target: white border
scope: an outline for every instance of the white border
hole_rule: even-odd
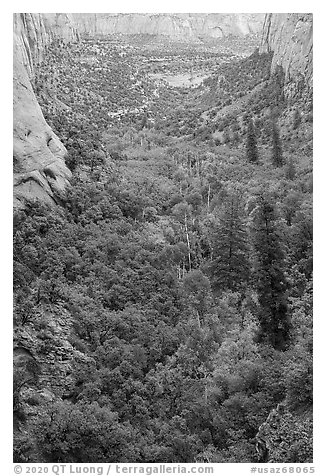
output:
[[[2,422],[1,461],[5,466],[1,474],[13,474],[12,457],[12,408],[11,404],[12,372],[12,217],[12,69],[12,12],[58,12],[104,12],[108,10],[113,13],[139,12],[156,13],[169,12],[216,13],[312,12],[314,16],[314,183],[315,187],[314,196],[314,324],[314,369],[315,373],[314,384],[314,420],[315,424],[314,439],[314,464],[317,474],[326,474],[322,470],[326,465],[323,461],[324,441],[325,403],[323,361],[325,355],[321,352],[325,346],[324,341],[326,337],[325,324],[326,317],[322,311],[325,305],[323,300],[325,275],[324,256],[325,242],[325,196],[323,192],[326,180],[325,169],[326,154],[324,152],[326,145],[324,140],[326,124],[325,93],[326,84],[324,73],[326,43],[324,30],[325,8],[321,2],[287,1],[260,2],[256,1],[237,2],[229,0],[223,4],[216,1],[202,1],[198,2],[167,0],[159,4],[148,1],[140,1],[134,2],[122,0],[118,2],[69,2],[60,0],[55,2],[34,1],[30,2],[14,1],[3,6],[1,18],[0,38],[2,67],[1,72],[1,161],[2,183],[0,188],[1,218],[2,229],[1,240],[1,291],[3,307],[1,340],[2,386],[1,398]],[[237,464],[235,474],[249,474],[248,465]],[[222,474],[230,474],[226,467],[235,465],[225,464],[216,471]]]

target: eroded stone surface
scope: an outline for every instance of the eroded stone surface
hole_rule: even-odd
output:
[[[120,34],[138,34],[163,35],[182,40],[189,39],[195,39],[203,37],[218,38],[224,37],[230,35],[235,35],[240,36],[252,33],[259,34],[262,30],[264,14],[224,14],[220,13],[202,14],[187,13],[175,14],[150,14],[140,13],[136,14],[104,13],[85,14],[81,13],[73,13],[72,16],[75,25],[81,34],[86,33],[90,35]]]
[[[68,19],[55,16],[58,14],[51,14],[45,21],[41,14],[14,14],[14,31],[13,116],[14,120],[13,135],[14,185],[14,207],[21,207],[26,199],[37,199],[50,204],[55,203],[56,197],[63,193],[68,184],[71,173],[63,161],[67,151],[59,139],[48,125],[45,120],[32,88],[30,79],[33,75],[34,67],[42,58],[46,45],[50,43],[57,33],[61,35],[68,40],[73,38],[74,32],[73,28],[55,26],[53,31],[51,25],[60,24],[60,20]]]
[[[272,70],[275,70],[278,65],[282,66],[285,72],[286,82],[297,82],[304,78],[309,87],[312,87],[312,77],[313,70],[312,66],[313,58],[313,15],[308,13],[303,14],[297,13],[292,13],[288,14],[284,13],[276,14],[272,13],[266,15],[263,32],[262,41],[260,49],[261,52],[272,51],[274,52],[272,63]]]

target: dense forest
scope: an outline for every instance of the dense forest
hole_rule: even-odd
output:
[[[281,66],[271,73],[272,54],[231,54],[221,46],[219,52],[169,44],[169,55],[163,41],[151,44],[147,36],[136,41],[128,37],[83,40],[69,45],[56,41],[49,47],[41,64],[37,67],[33,86],[46,119],[68,150],[66,162],[73,174],[71,186],[52,208],[33,201],[14,214],[14,461],[19,462],[266,462],[312,462],[312,98],[304,83],[289,95]],[[214,62],[214,70],[199,86],[175,87],[164,81],[164,74],[205,74]]]

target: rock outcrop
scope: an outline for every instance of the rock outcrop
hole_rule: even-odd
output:
[[[259,462],[264,463],[291,463],[295,462],[300,463],[311,463],[313,460],[313,437],[312,439],[313,420],[312,409],[292,413],[287,407],[286,403],[279,403],[277,408],[271,411],[266,421],[259,428],[256,438],[256,448]]]
[[[54,39],[59,38],[68,42],[78,39],[78,34],[77,29],[73,26],[73,21],[70,14],[60,13],[48,13],[44,14],[34,13],[14,13],[14,45],[19,48],[23,59],[23,63],[27,70],[30,76],[33,74],[34,68],[37,63],[42,60],[46,46],[51,43]]]
[[[309,13],[299,14],[301,13],[273,13],[266,15],[264,23],[262,39],[260,50],[262,52],[273,51],[272,70],[273,72],[279,64],[284,69],[285,75],[285,79],[287,83],[298,83],[303,80],[308,87],[312,88],[312,81],[313,43],[313,15]]]
[[[197,40],[201,38],[222,38],[230,35],[243,36],[249,34],[260,34],[263,26],[264,14],[230,14],[214,13],[210,14],[184,13],[175,14],[164,13],[156,14],[134,13],[121,14],[119,13],[96,13],[92,14],[88,13],[71,13],[72,17],[79,32],[90,36],[112,34],[138,34],[163,35],[180,40]]]
[[[14,38],[13,51],[14,55],[13,70],[13,111],[14,125],[13,129],[14,187],[14,208],[22,206],[26,199],[39,199],[52,205],[64,191],[69,181],[71,174],[64,161],[66,149],[46,122],[36,98],[30,81],[36,64],[41,61],[46,47],[53,39],[58,37],[68,41],[78,38],[67,14],[14,14]]]

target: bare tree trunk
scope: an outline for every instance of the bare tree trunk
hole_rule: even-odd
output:
[[[204,399],[205,403],[207,406],[208,396],[208,384],[207,382],[208,378],[208,374],[206,370],[205,375],[205,382]]]
[[[187,216],[185,213],[185,228],[187,241],[188,249],[188,256],[189,266],[189,270],[191,270],[191,253],[190,244],[188,228],[187,223]]]
[[[202,157],[200,157],[198,158],[199,170],[200,183],[201,187],[203,185],[203,181],[202,166]]]
[[[197,312],[197,321],[199,329],[201,328],[201,323],[199,313],[197,310],[196,314]]]
[[[207,205],[207,212],[209,211],[210,203],[210,198],[211,188],[209,183],[208,190]]]

